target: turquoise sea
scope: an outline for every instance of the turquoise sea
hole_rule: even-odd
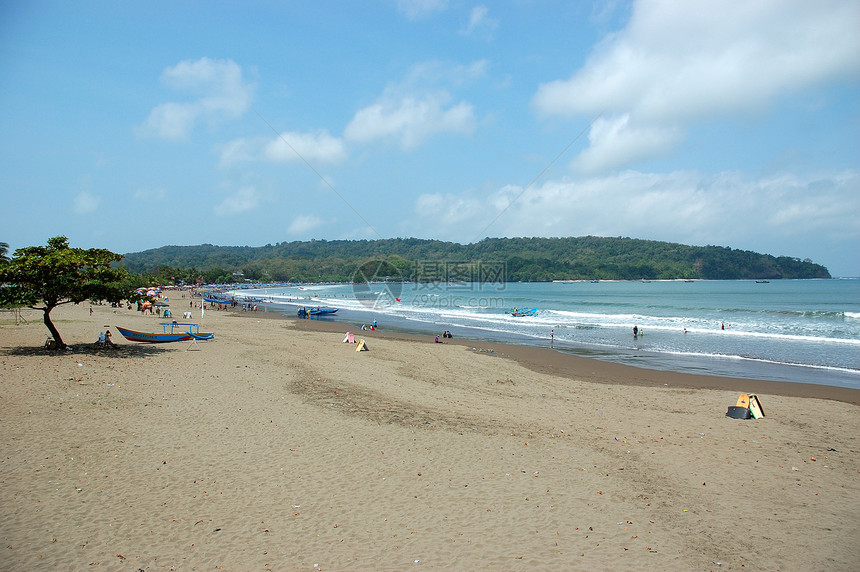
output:
[[[782,381],[815,383],[860,389],[860,279],[774,280],[764,284],[753,281],[701,281],[505,283],[501,282],[401,283],[364,283],[352,285],[308,285],[283,288],[235,291],[236,298],[252,297],[268,311],[278,311],[294,318],[297,305],[319,305],[339,308],[332,320],[345,322],[344,330],[377,320],[380,326],[434,335],[449,329],[455,337],[549,347],[550,341],[558,351],[654,369]],[[538,309],[534,316],[516,317],[508,313],[513,309]],[[642,334],[633,338],[634,324]]]

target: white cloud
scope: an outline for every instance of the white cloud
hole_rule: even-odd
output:
[[[255,209],[259,203],[259,197],[257,191],[252,187],[242,187],[234,194],[225,198],[222,202],[214,207],[214,213],[219,216],[226,216],[240,214]]]
[[[85,214],[93,212],[97,209],[101,201],[100,198],[87,191],[82,191],[74,198],[73,205],[73,211],[77,214]]]
[[[603,40],[584,66],[569,79],[542,84],[533,98],[534,107],[543,116],[607,115],[607,122],[618,124],[617,138],[654,137],[653,129],[668,124],[679,130],[671,138],[678,142],[687,125],[719,116],[741,115],[767,104],[777,97],[810,86],[857,76],[860,71],[860,34],[855,33],[860,17],[860,3],[836,0],[817,2],[794,0],[782,2],[748,2],[744,0],[720,0],[689,2],[674,2],[663,0],[642,0],[636,3],[627,27]],[[622,149],[614,161],[604,152],[592,167],[623,165],[630,155]],[[587,157],[579,161],[583,167],[589,164]],[[656,152],[663,153],[666,148],[657,145]]]
[[[447,0],[397,0],[397,5],[398,11],[405,15],[408,19],[415,20],[422,19],[444,10],[447,6]]]
[[[631,125],[631,119],[628,113],[608,119],[597,118],[592,125],[588,137],[590,146],[573,160],[573,165],[581,171],[587,173],[600,171],[637,160],[659,156],[671,150],[684,137],[681,129],[665,126],[658,126],[647,124],[639,126]]]
[[[709,177],[689,170],[660,174],[625,171],[610,176],[548,182],[523,193],[521,188],[508,186],[488,194],[467,193],[463,195],[440,194],[422,195],[415,202],[416,221],[412,228],[417,236],[448,236],[451,240],[472,241],[488,236],[627,236],[692,244],[717,244],[748,248],[780,254],[802,250],[812,243],[860,242],[860,172],[850,171],[819,178],[788,174],[752,180],[732,171]],[[509,209],[488,228],[493,219],[509,205]]]
[[[593,3],[590,18],[591,21],[602,25],[606,25],[618,14],[630,8],[625,0],[604,0],[602,1]]]
[[[477,124],[474,107],[466,101],[455,103],[448,89],[461,87],[485,76],[487,72],[488,61],[478,60],[467,65],[451,64],[438,61],[423,62],[414,66],[401,81],[389,84],[375,103],[361,109],[355,114],[344,130],[344,140],[354,142],[367,143],[379,140],[397,141],[403,149],[412,149],[435,135],[446,133],[467,134],[474,132]]]
[[[480,5],[473,8],[470,14],[469,22],[466,28],[462,33],[467,36],[480,36],[489,38],[498,26],[498,20],[490,17],[488,8],[484,5]]]
[[[138,130],[139,135],[158,137],[168,139],[182,139],[187,137],[200,119],[215,124],[225,119],[235,119],[245,113],[249,107],[253,96],[254,86],[244,80],[241,67],[231,60],[213,60],[205,57],[195,61],[185,60],[173,67],[165,69],[161,76],[161,81],[171,88],[194,96],[193,100],[186,102],[169,102],[156,106]]]
[[[220,147],[219,152],[219,166],[224,167],[229,166],[237,163],[253,161],[258,157],[265,142],[262,138],[239,138],[228,142]]]
[[[459,64],[435,60],[422,62],[413,66],[401,82],[393,82],[386,87],[382,99],[396,99],[417,93],[431,93],[435,91],[444,91],[450,87],[461,87],[482,78],[486,77],[490,62],[485,59],[479,59],[467,64]]]
[[[290,235],[304,235],[317,228],[323,225],[325,221],[314,215],[300,215],[295,217],[287,229],[287,233]]]
[[[344,137],[349,140],[360,142],[369,142],[381,139],[393,139],[398,141],[403,148],[412,149],[434,135],[442,133],[472,133],[476,126],[474,108],[464,101],[448,107],[450,97],[443,92],[419,97],[407,97],[397,101],[384,101],[376,103],[358,111],[345,129]]]
[[[464,224],[471,225],[489,210],[487,203],[475,199],[471,196],[458,196],[451,193],[434,193],[420,195],[415,202],[415,211],[420,219],[425,219],[433,222],[436,234],[433,236],[447,236],[453,229],[461,228]]]
[[[312,165],[322,163],[336,164],[346,159],[348,155],[343,140],[331,135],[325,130],[318,130],[313,132],[285,132],[275,138],[239,138],[225,143],[219,150],[219,166],[226,167],[242,162],[260,161],[283,162],[302,162],[302,158]]]
[[[312,133],[286,132],[266,144],[262,156],[269,160],[278,162],[289,161],[299,161],[303,158],[312,164],[319,162],[336,163],[345,159],[347,154],[342,140],[332,136],[325,130],[319,130]]]
[[[189,134],[200,111],[192,104],[166,103],[160,105],[153,109],[148,117],[138,130],[139,135],[176,140],[185,138]]]

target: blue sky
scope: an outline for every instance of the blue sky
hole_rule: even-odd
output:
[[[418,237],[469,243],[488,236],[626,236],[699,245],[716,245],[812,259],[839,276],[860,276],[860,3],[853,1],[516,1],[485,3],[445,0],[226,2],[49,2],[9,0],[0,5],[0,191],[4,205],[0,239],[14,248],[45,243],[50,236],[67,235],[73,246],[106,248],[123,254],[166,245],[261,245],[295,240]]]

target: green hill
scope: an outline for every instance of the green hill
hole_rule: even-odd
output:
[[[388,275],[406,280],[437,279],[464,280],[469,268],[480,267],[502,272],[506,281],[537,281],[595,279],[778,279],[831,278],[827,268],[807,260],[715,246],[693,246],[648,240],[586,236],[565,238],[489,238],[470,245],[422,239],[348,240],[286,242],[258,247],[218,246],[207,244],[196,246],[170,246],[127,254],[121,264],[134,273],[156,273],[160,276],[190,278],[199,275],[209,282],[232,281],[233,272],[242,272],[244,278],[253,281],[351,281],[362,264],[383,261]]]

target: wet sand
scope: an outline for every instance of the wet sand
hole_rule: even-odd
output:
[[[784,382],[681,373],[669,371],[647,369],[595,359],[581,357],[549,348],[499,343],[482,342],[466,339],[454,338],[441,341],[445,343],[490,351],[499,356],[514,360],[524,366],[537,372],[602,383],[650,386],[669,386],[683,388],[732,390],[740,392],[837,400],[860,406],[860,391],[844,387],[798,382]],[[326,320],[296,320],[296,329],[337,333],[351,329],[365,337],[373,337],[426,343],[434,340],[428,336],[398,332],[387,332],[384,328],[370,332],[360,332],[355,324],[347,325],[339,322]],[[272,319],[283,319],[279,314],[269,313],[265,316]]]

